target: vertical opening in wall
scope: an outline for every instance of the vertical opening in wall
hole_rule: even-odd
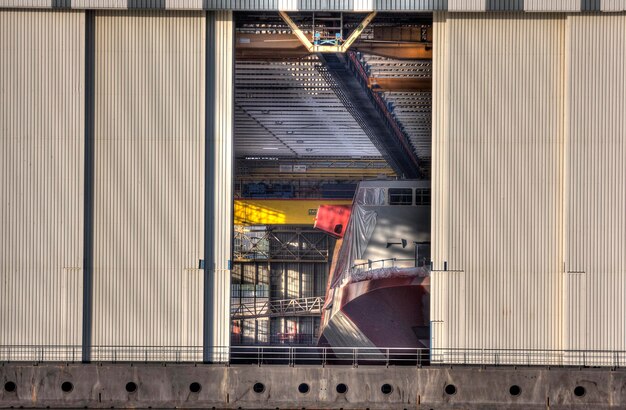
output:
[[[234,176],[233,261],[231,276],[231,345],[309,346],[329,343],[323,335],[322,311],[335,314],[327,297],[333,288],[331,268],[349,227],[349,218],[342,220],[339,214],[349,215],[359,182],[374,180],[390,183],[400,179],[419,180],[417,186],[383,188],[381,206],[393,203],[393,211],[377,211],[381,221],[396,218],[398,227],[388,226],[386,235],[375,229],[371,242],[382,243],[380,255],[374,251],[350,258],[350,266],[366,260],[391,260],[425,270],[430,268],[430,210],[431,202],[430,173],[432,113],[432,14],[378,13],[345,54],[311,53],[302,46],[290,25],[275,13],[237,12],[235,18]],[[311,40],[329,35],[332,27],[343,27],[343,36],[319,41],[344,41],[361,23],[368,13],[290,12],[289,16]],[[307,312],[289,312],[281,307],[288,305]],[[332,218],[327,218],[323,207],[329,207]],[[406,222],[420,220],[416,229]],[[375,262],[373,268],[382,268],[382,262]],[[421,338],[416,344],[428,343],[428,339]],[[265,356],[262,361],[279,360]],[[396,237],[388,232],[402,232]],[[401,244],[384,247],[388,243]]]

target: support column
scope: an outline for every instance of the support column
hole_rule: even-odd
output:
[[[85,140],[84,162],[84,205],[83,252],[83,309],[82,332],[82,361],[86,363],[91,361],[93,302],[93,238],[94,212],[94,132],[95,98],[94,90],[95,78],[95,52],[94,29],[94,16],[93,11],[86,11],[85,44],[85,122],[84,136]]]
[[[206,141],[205,182],[205,233],[203,355],[204,362],[216,362],[228,360],[228,353],[230,342],[230,281],[232,238],[233,188],[233,155],[234,55],[233,51],[234,25],[232,11],[209,11],[206,16],[206,44],[205,137]]]

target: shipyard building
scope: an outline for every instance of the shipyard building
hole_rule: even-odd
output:
[[[428,227],[428,237],[414,240],[415,261],[426,261],[430,279],[429,317],[419,337],[428,339],[428,363],[618,366],[626,359],[626,76],[626,0],[483,1],[469,0],[240,1],[0,0],[0,361],[77,362],[141,361],[222,363],[231,360],[231,346],[316,346],[324,324],[323,313],[333,308],[328,296],[342,233],[313,228],[319,206],[351,207],[360,181],[422,181],[404,199],[386,191],[380,204],[425,207],[419,223]],[[386,248],[407,243],[388,234]]]

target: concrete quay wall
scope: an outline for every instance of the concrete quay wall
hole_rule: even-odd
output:
[[[230,366],[178,364],[29,364],[5,363],[0,366],[0,408],[135,408],[300,409],[483,409],[494,408],[527,409],[626,408],[626,370],[522,367],[408,367],[346,367]]]

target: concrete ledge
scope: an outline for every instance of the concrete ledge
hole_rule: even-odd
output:
[[[158,408],[165,407],[246,409],[251,408],[323,408],[344,409],[361,408],[392,409],[503,408],[516,409],[623,408],[626,404],[626,371],[602,369],[562,369],[497,367],[484,369],[475,367],[389,367],[325,367],[238,366],[228,367],[207,365],[157,364],[2,364],[0,368],[0,407],[101,408]],[[578,398],[573,391],[578,386],[584,387],[584,395]],[[200,384],[201,390],[193,393],[189,387],[194,382]],[[385,383],[391,387],[391,392],[385,395],[380,389]],[[126,385],[131,382],[136,384],[135,392],[127,392]],[[301,383],[309,385],[308,393],[298,392]],[[336,392],[340,382],[348,387],[345,393]],[[447,385],[454,385],[456,392],[448,395],[445,390]],[[511,395],[510,388],[519,385],[519,396]],[[63,382],[71,383],[71,391],[63,392]],[[254,392],[254,383],[262,383],[262,392]],[[9,382],[15,383],[15,391],[6,391],[12,387]]]

